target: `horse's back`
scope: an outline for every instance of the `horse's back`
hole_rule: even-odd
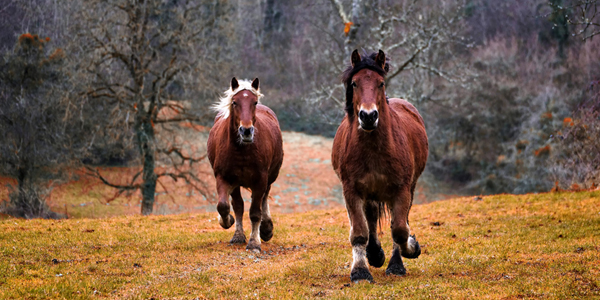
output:
[[[420,123],[424,128],[424,122],[421,116],[416,108],[411,103],[406,100],[398,98],[389,98],[389,104],[395,112],[399,113],[401,118],[406,117],[412,118]]]
[[[399,123],[396,129],[401,130],[406,133],[413,156],[416,169],[415,172],[417,176],[421,174],[425,166],[428,154],[428,140],[423,119],[416,108],[409,102],[403,99],[395,98],[390,98],[389,102],[392,109],[398,116],[397,120]]]
[[[226,134],[227,134],[226,130],[227,124],[226,119],[223,118],[222,115],[216,115],[213,126],[209,132],[209,136],[207,142],[207,155],[213,169],[216,157],[217,147],[219,147],[219,143],[222,143],[226,141]]]
[[[256,134],[261,136],[259,141],[266,142],[262,147],[261,151],[271,152],[272,161],[269,170],[269,181],[273,183],[277,177],[283,161],[283,150],[282,135],[276,114],[268,107],[259,103],[256,109],[257,125]],[[263,134],[268,133],[268,137]]]

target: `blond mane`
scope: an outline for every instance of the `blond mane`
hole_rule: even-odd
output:
[[[250,80],[238,80],[239,87],[234,90],[231,89],[231,87],[225,91],[223,97],[220,98],[218,103],[211,108],[216,111],[218,116],[220,116],[225,119],[229,117],[230,111],[230,104],[231,106],[233,96],[239,92],[243,90],[247,90],[254,94],[257,98],[260,104],[260,98],[264,95],[260,93],[260,86],[258,90],[253,88]]]

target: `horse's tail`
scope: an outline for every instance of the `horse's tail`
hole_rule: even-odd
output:
[[[386,217],[386,211],[388,215],[391,215],[390,207],[384,202],[379,202],[378,205],[378,215],[379,231],[382,232],[382,219]]]

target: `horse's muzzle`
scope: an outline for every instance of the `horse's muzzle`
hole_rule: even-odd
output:
[[[242,143],[251,143],[253,142],[254,134],[254,126],[247,127],[241,126],[238,128],[238,132]]]
[[[377,110],[373,110],[369,112],[367,112],[364,110],[360,110],[359,113],[359,123],[361,128],[366,131],[371,131],[377,128],[378,122],[378,112]]]

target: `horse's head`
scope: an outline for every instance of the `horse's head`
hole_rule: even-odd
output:
[[[258,92],[259,88],[259,79],[257,78],[252,81],[251,85],[251,89],[241,88],[239,83],[235,77],[231,81],[231,91],[237,91],[231,98],[231,105],[230,110],[233,124],[237,127],[237,134],[238,132],[240,142],[245,144],[254,142],[254,132],[255,130],[254,125],[256,121],[256,107],[258,103],[260,93]]]
[[[234,77],[231,81],[231,87],[223,93],[225,94],[213,108],[218,112],[217,119],[226,119],[231,117],[230,122],[235,129],[239,138],[238,141],[243,144],[253,143],[254,139],[254,126],[256,119],[255,113],[257,104],[262,96],[259,89],[259,82],[258,77],[251,82],[248,80],[238,80]]]
[[[379,123],[380,112],[384,109],[387,104],[385,89],[385,75],[389,69],[384,52],[380,50],[378,53],[374,53],[369,56],[361,57],[357,50],[354,50],[351,56],[352,66],[347,69],[344,73],[344,82],[346,85],[346,108],[349,118],[353,118],[358,115],[359,129],[369,132],[375,130]]]

